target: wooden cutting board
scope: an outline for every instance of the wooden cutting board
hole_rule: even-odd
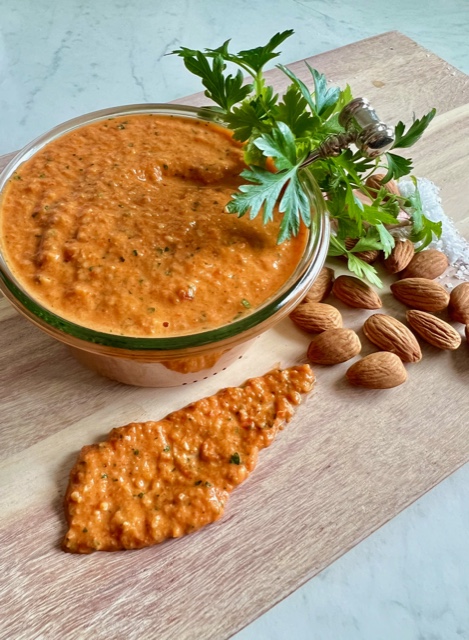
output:
[[[469,459],[467,420],[469,408],[469,348],[465,342],[457,352],[447,353],[425,346],[423,362],[409,366],[409,380],[404,386],[389,391],[367,391],[348,387],[343,377],[347,364],[332,368],[316,367],[317,389],[271,448],[261,453],[256,473],[232,495],[223,520],[188,537],[140,551],[86,556],[65,555],[58,546],[66,528],[61,504],[70,468],[81,445],[102,439],[111,428],[132,421],[159,418],[184,404],[264,372],[278,362],[285,366],[303,360],[308,340],[286,320],[261,338],[232,368],[206,381],[181,388],[159,390],[132,388],[102,379],[79,366],[62,347],[31,326],[2,300],[0,304],[1,378],[0,523],[0,638],[11,640],[21,638],[77,638],[125,640],[225,638],[239,630],[375,530]],[[401,34],[395,32],[379,36],[307,60],[340,86],[348,82],[356,95],[368,96],[383,119],[408,121],[435,106],[439,113],[425,137],[412,152],[417,174],[431,178],[442,188],[443,205],[462,233],[469,237],[469,78]],[[368,313],[343,309],[345,324],[359,331]],[[403,318],[404,310],[385,290],[383,309]],[[269,75],[281,91],[286,79],[276,70]],[[302,61],[290,66],[304,80],[308,75]],[[200,95],[179,101],[188,104],[202,104]],[[372,350],[364,338],[365,352]]]

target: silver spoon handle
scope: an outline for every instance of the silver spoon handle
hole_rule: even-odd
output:
[[[346,132],[328,138],[318,147],[312,151],[302,164],[302,169],[318,159],[337,156],[353,143],[367,157],[374,158],[390,150],[394,143],[395,138],[393,129],[380,121],[375,111],[366,98],[356,98],[346,105],[339,114],[339,122]]]

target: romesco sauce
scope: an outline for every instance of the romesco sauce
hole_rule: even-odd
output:
[[[104,332],[139,337],[164,337],[189,334],[222,326],[252,311],[275,293],[294,271],[307,242],[304,228],[296,238],[277,245],[279,219],[264,226],[260,216],[254,220],[229,214],[223,209],[240,183],[239,173],[244,169],[242,150],[226,130],[211,123],[184,117],[146,114],[112,118],[87,124],[53,140],[20,166],[6,186],[1,205],[1,235],[4,254],[12,272],[33,298],[57,315],[81,325]]]
[[[301,402],[301,394],[309,393],[314,383],[314,376],[308,364],[281,370],[275,370],[261,377],[250,379],[244,386],[224,389],[169,415],[157,422],[134,423],[113,430],[106,441],[83,448],[71,473],[65,499],[65,507],[69,528],[63,542],[63,550],[78,553],[141,548],[190,533],[220,518],[231,491],[248,477],[255,467],[259,450],[270,445],[283,425],[292,418],[295,406]]]

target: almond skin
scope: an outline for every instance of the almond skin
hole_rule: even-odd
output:
[[[450,299],[450,295],[443,286],[432,280],[425,278],[419,278],[415,277],[397,281],[391,284],[391,290],[395,298],[404,304],[419,310],[431,312],[441,311],[447,308]]]
[[[346,377],[352,385],[360,386],[372,389],[383,389],[395,387],[405,382],[407,378],[407,372],[401,360],[396,354],[384,351],[380,351],[369,355],[354,363],[346,372]]]
[[[353,276],[341,275],[334,282],[332,289],[332,293],[340,300],[351,307],[366,309],[377,309],[382,307],[381,300],[375,291],[368,285],[361,280]]]
[[[334,306],[323,303],[309,302],[298,305],[290,315],[291,320],[300,328],[309,333],[320,333],[329,329],[342,328],[342,317],[339,311]]]
[[[449,263],[445,254],[435,249],[429,249],[415,254],[411,261],[400,275],[401,278],[408,278],[421,277],[430,279],[434,279],[443,274],[447,268]]]
[[[324,365],[332,365],[344,362],[357,355],[361,350],[361,344],[358,336],[353,330],[344,328],[327,330],[315,337],[310,344],[307,353],[307,357],[312,363]]]
[[[334,270],[328,267],[323,267],[313,284],[308,291],[302,302],[321,302],[328,296],[331,291],[334,279]]]
[[[469,324],[469,282],[463,282],[455,287],[451,292],[449,304],[449,315],[452,320],[464,324]]]
[[[404,240],[396,239],[394,248],[393,248],[389,257],[384,260],[383,264],[388,273],[393,274],[398,273],[406,268],[414,256],[414,244],[408,239]]]
[[[408,323],[426,342],[440,349],[456,350],[461,343],[461,336],[451,325],[439,318],[431,314],[424,311],[414,310],[409,310],[406,315]]]
[[[370,341],[381,349],[395,354],[404,362],[417,362],[421,360],[422,356],[421,350],[417,340],[411,331],[402,323],[393,317],[385,314],[374,314],[367,319],[363,325],[363,329],[366,336]]]

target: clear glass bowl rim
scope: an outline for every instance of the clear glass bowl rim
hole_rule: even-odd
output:
[[[0,287],[16,308],[41,328],[52,335],[63,334],[62,341],[74,344],[76,339],[94,346],[129,351],[156,351],[171,352],[213,345],[242,340],[242,333],[260,333],[262,325],[266,324],[294,297],[297,290],[304,288],[317,274],[326,257],[329,237],[329,222],[324,202],[316,182],[307,170],[302,170],[301,177],[313,209],[313,220],[305,251],[293,274],[273,296],[249,314],[229,324],[202,332],[168,337],[134,337],[101,332],[72,322],[54,313],[32,298],[10,270],[0,247]],[[207,120],[223,126],[218,114],[208,107],[195,107],[176,104],[150,103],[126,105],[99,110],[69,120],[55,127],[37,138],[20,150],[0,174],[0,202],[4,188],[18,167],[46,145],[66,133],[96,121],[139,114],[170,115]]]

